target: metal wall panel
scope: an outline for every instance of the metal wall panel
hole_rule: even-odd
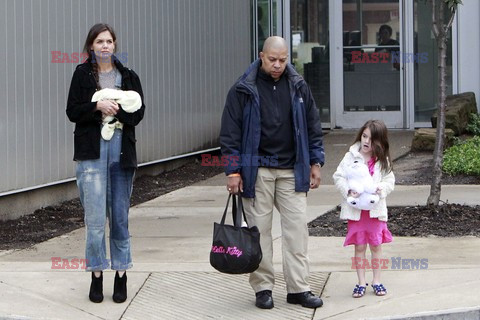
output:
[[[250,63],[251,41],[251,0],[45,0],[0,0],[0,112],[0,166],[0,194],[53,183],[74,177],[73,146],[73,124],[69,122],[65,114],[66,101],[70,82],[76,63],[52,63],[52,50],[70,54],[81,51],[89,28],[96,22],[106,22],[114,27],[119,42],[118,53],[127,55],[127,65],[139,74],[145,95],[146,111],[144,120],[137,128],[138,159],[142,164],[217,146],[221,114],[228,89]]]

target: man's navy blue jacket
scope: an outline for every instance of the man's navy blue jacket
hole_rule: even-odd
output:
[[[228,159],[225,171],[227,175],[236,172],[241,173],[243,184],[243,197],[250,198],[255,198],[255,186],[258,170],[258,162],[249,160],[258,157],[258,150],[261,136],[260,101],[256,84],[257,73],[261,65],[261,60],[257,59],[237,81],[229,91],[222,117],[220,139],[222,155]],[[285,70],[289,83],[292,112],[296,158],[294,167],[295,187],[295,192],[308,192],[310,187],[310,165],[317,163],[324,164],[324,152],[321,125],[319,117],[319,113],[310,90],[305,81],[294,69],[289,63]]]

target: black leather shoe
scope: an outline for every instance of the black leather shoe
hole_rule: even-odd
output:
[[[114,302],[119,303],[123,303],[127,298],[127,277],[126,270],[121,278],[120,276],[119,278],[119,274],[117,270],[115,277],[114,284],[114,292],[112,297]]]
[[[306,292],[291,294],[292,293],[287,294],[287,302],[293,304],[300,304],[304,307],[309,308],[317,308],[322,306],[323,305],[323,301],[318,297],[314,295],[313,295],[311,291],[306,291]]]
[[[272,295],[272,291],[270,290],[262,290],[264,291],[257,292],[256,295],[256,299],[255,306],[262,309],[272,309],[274,306]]]
[[[97,303],[98,303],[102,302],[104,297],[103,294],[103,273],[102,271],[100,277],[95,277],[94,272],[92,272],[91,279],[91,284],[90,288],[89,297],[90,301]]]

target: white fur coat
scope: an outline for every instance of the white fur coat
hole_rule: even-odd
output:
[[[356,160],[364,162],[363,156],[359,153],[360,147],[360,141],[351,146],[349,150],[345,155],[333,176],[334,183],[344,199],[341,205],[341,211],[340,218],[345,219],[359,221],[361,214],[361,210],[353,207],[347,204],[347,198],[349,189],[346,177],[346,169],[353,164]],[[381,190],[379,202],[375,209],[370,210],[370,218],[377,218],[382,221],[388,221],[388,215],[385,197],[394,190],[395,180],[393,172],[386,173],[381,170],[380,163],[377,161],[374,168],[373,180]]]

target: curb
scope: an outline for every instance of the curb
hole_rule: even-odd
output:
[[[465,308],[452,309],[442,310],[434,312],[423,312],[408,316],[398,316],[390,317],[374,318],[370,318],[373,320],[384,320],[382,319],[400,320],[456,320],[460,319],[465,320],[480,320],[480,306],[475,307]]]

